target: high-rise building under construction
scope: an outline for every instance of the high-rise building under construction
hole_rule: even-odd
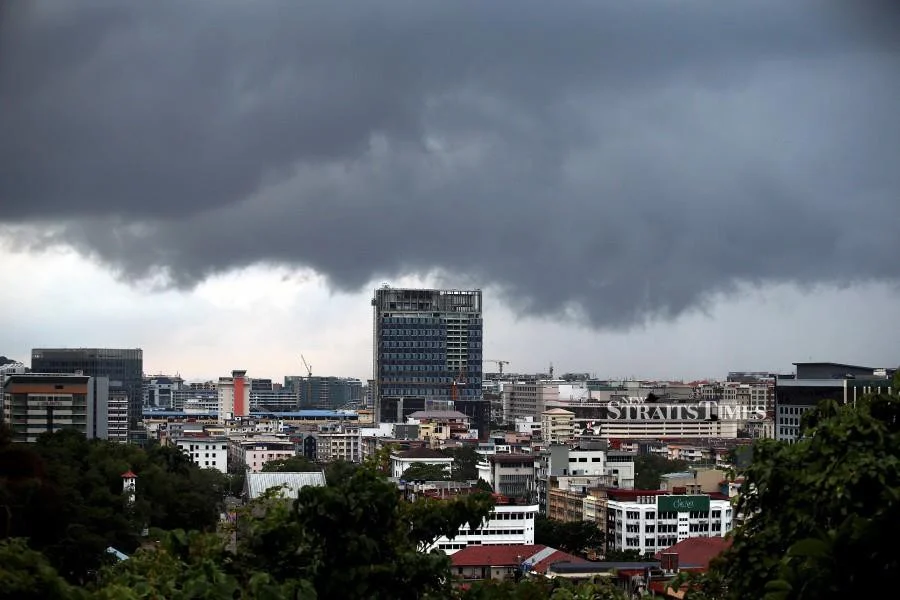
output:
[[[373,353],[376,417],[380,422],[402,422],[409,413],[418,410],[459,410],[482,400],[482,291],[472,290],[398,289],[385,286],[375,290],[372,302],[374,317]],[[464,412],[473,416],[474,406]]]

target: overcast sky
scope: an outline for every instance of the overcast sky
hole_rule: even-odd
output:
[[[882,366],[900,363],[896,332],[900,308],[900,77],[895,16],[878,0],[843,3],[830,0],[636,1],[436,0],[61,2],[27,0],[0,7],[0,353],[26,360],[31,346],[143,346],[146,370],[210,378],[240,367],[259,377],[298,373],[301,351],[317,373],[369,377],[371,370],[371,289],[381,283],[485,288],[486,357],[511,361],[510,370],[590,371],[604,377],[721,377],[727,370],[789,370],[792,360],[835,360]]]

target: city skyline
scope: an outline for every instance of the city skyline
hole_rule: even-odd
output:
[[[609,377],[704,378],[733,369],[786,369],[792,361],[808,359],[890,364],[898,355],[884,325],[900,321],[900,255],[896,107],[898,66],[889,21],[813,0],[755,0],[748,8],[706,0],[686,2],[417,2],[309,2],[122,3],[88,0],[76,3],[15,2],[0,21],[4,60],[0,73],[0,191],[0,307],[0,352],[23,360],[32,346],[145,347],[148,369],[211,379],[236,367],[269,378],[302,373],[301,352],[319,373],[371,378],[368,296],[380,284],[485,290],[485,359],[508,360],[513,371],[586,371]]]
[[[33,293],[21,294],[22,289],[0,286],[0,305],[16,308],[17,318],[0,327],[0,353],[27,364],[32,347],[142,347],[146,374],[179,374],[189,380],[216,379],[238,368],[248,370],[248,376],[281,381],[285,375],[305,375],[299,354],[304,353],[315,374],[372,378],[372,286],[355,295],[333,295],[314,277],[299,281],[253,269],[204,285],[194,294],[167,292],[156,295],[115,282],[108,273],[69,254],[45,263],[39,275],[32,277]],[[608,378],[686,379],[723,378],[729,370],[788,372],[795,361],[814,360],[856,363],[874,366],[896,366],[896,347],[884,332],[883,323],[900,321],[900,311],[890,288],[876,287],[808,295],[785,288],[748,293],[747,299],[721,303],[706,316],[698,314],[677,324],[661,324],[643,331],[597,334],[583,327],[536,320],[518,320],[489,288],[485,290],[485,359],[509,360],[507,372],[545,372],[552,361],[556,372],[590,372]],[[53,310],[57,284],[74,285],[79,279],[90,288],[114,290],[105,296],[72,298],[68,314]],[[4,264],[15,277],[26,277],[40,261],[15,254]],[[392,285],[430,287],[436,282],[400,277]],[[852,319],[835,317],[852,313],[864,299],[869,311]],[[769,305],[764,321],[759,315],[759,302]],[[486,373],[496,366],[485,360]],[[684,352],[693,339],[694,352]],[[270,285],[282,293],[271,295]]]

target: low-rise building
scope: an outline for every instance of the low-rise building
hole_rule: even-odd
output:
[[[259,472],[266,462],[289,458],[296,455],[296,449],[294,444],[289,438],[282,436],[259,435],[245,437],[233,438],[229,439],[229,464],[239,465],[243,464],[251,472]]]
[[[174,439],[174,444],[190,457],[195,464],[202,468],[212,468],[224,473],[228,472],[228,439],[223,437],[191,436]]]
[[[682,489],[688,494],[719,493],[720,483],[726,478],[726,472],[716,469],[704,469],[700,468],[678,473],[669,473],[661,476],[659,490],[673,492],[677,489]]]
[[[465,524],[453,539],[441,537],[427,550],[439,549],[446,553],[451,555],[458,551],[471,546],[504,545],[533,545],[535,540],[535,519],[538,509],[537,505],[525,505],[505,504],[497,503],[483,524]]]
[[[729,500],[719,494],[674,495],[660,490],[607,490],[607,542],[609,550],[635,550],[643,554],[654,554],[662,548],[666,548],[686,539],[694,537],[722,537],[733,529],[733,511]]]
[[[584,560],[572,555],[544,545],[473,545],[453,553],[451,560],[454,576],[463,583],[481,580],[513,580],[523,571],[533,574],[544,574],[552,566],[559,563],[584,563]]]
[[[492,454],[479,461],[477,465],[478,476],[490,485],[495,493],[500,494],[507,497],[532,500],[535,493],[535,456],[530,454]]]
[[[243,495],[245,501],[257,499],[270,490],[277,490],[277,494],[283,498],[297,498],[300,490],[307,486],[322,487],[326,485],[324,472],[318,471],[316,472],[284,472],[262,473],[247,473]]]

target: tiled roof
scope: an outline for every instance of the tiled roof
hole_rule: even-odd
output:
[[[465,548],[453,554],[451,558],[453,567],[495,567],[518,566],[524,563],[528,563],[530,569],[539,573],[544,573],[549,566],[558,563],[586,563],[587,561],[545,545],[478,545]]]
[[[324,472],[297,472],[247,473],[245,487],[251,499],[257,498],[270,488],[282,487],[281,496],[286,497],[296,497],[301,488],[309,486],[321,487],[326,484]]]
[[[655,558],[661,560],[663,553],[676,553],[678,557],[679,568],[707,568],[711,560],[730,547],[732,540],[721,537],[698,537],[686,539],[656,554]]]

